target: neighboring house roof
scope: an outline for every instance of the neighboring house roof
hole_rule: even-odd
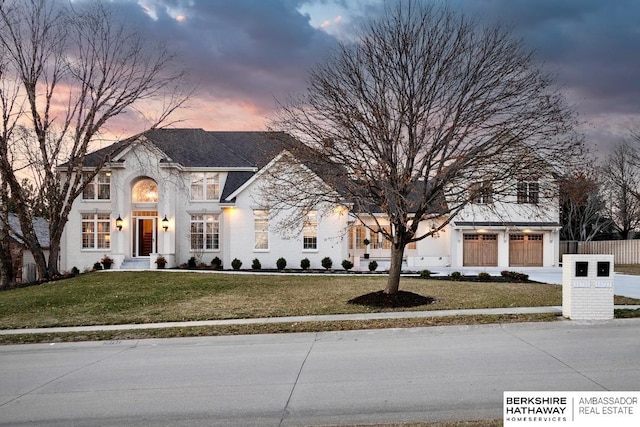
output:
[[[33,220],[34,231],[42,248],[48,248],[50,244],[49,224],[47,220],[43,218],[37,217]],[[10,232],[9,233],[11,237],[19,244],[24,244],[24,242],[21,238],[21,227],[17,215],[10,213],[8,219]],[[3,226],[2,222],[0,222],[0,228],[4,227]]]

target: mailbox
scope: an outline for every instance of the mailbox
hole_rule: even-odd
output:
[[[598,261],[597,264],[597,276],[600,277],[609,277],[610,275],[610,262],[606,261]]]
[[[575,320],[607,320],[613,318],[613,266],[614,259],[613,255],[574,255],[563,255],[563,316]]]
[[[583,261],[576,261],[575,264],[575,276],[578,277],[588,277],[588,264],[590,263]]]

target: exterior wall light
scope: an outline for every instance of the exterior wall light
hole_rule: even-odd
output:
[[[169,225],[169,221],[166,215],[165,213],[165,215],[161,222],[162,222],[162,227],[165,232],[168,230]]]
[[[123,221],[119,214],[118,216],[115,223],[116,224],[116,228],[120,231],[121,231],[123,226]]]

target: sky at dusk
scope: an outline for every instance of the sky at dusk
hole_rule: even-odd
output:
[[[349,40],[362,19],[374,18],[384,11],[384,0],[115,0],[125,12],[127,19],[155,40],[175,50],[197,90],[188,107],[179,111],[173,119],[180,119],[179,127],[201,127],[208,130],[265,130],[276,105],[276,99],[284,100],[287,95],[304,90],[307,73],[340,40]],[[498,20],[512,27],[514,36],[522,38],[528,49],[534,51],[536,60],[553,74],[570,102],[580,114],[586,142],[602,152],[629,135],[631,129],[640,130],[640,0],[448,0],[450,6],[482,21],[494,22]]]

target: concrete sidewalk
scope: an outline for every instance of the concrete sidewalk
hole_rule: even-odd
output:
[[[23,329],[0,330],[0,335],[8,335],[77,332],[136,330],[182,327],[240,325],[312,322],[400,319],[454,316],[477,315],[505,315],[550,313],[562,315],[562,306],[547,306],[545,307],[525,307],[454,310],[414,311],[325,315],[278,317],[195,321],[153,323],[143,324],[96,325],[88,326],[58,327]],[[618,308],[640,309],[640,305],[636,306],[614,306]]]

